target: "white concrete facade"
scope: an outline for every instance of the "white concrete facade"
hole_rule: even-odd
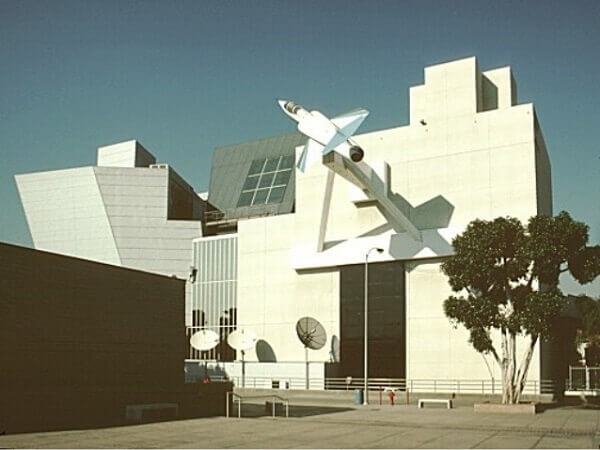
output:
[[[202,224],[200,220],[170,220],[169,216],[174,189],[192,190],[171,168],[163,164],[156,165],[154,157],[134,140],[98,149],[98,166],[16,175],[16,181],[35,248],[43,250],[186,279],[189,275],[191,260],[191,244],[193,239],[202,236]],[[199,217],[202,211],[192,212]],[[186,194],[197,197],[192,191]]]
[[[357,205],[352,201],[356,196],[354,185],[339,177],[335,178],[331,201],[323,208],[323,200],[328,174],[326,166],[318,165],[304,173],[297,172],[295,214],[239,221],[238,325],[253,330],[272,347],[278,361],[303,361],[304,348],[295,335],[294,325],[301,316],[312,316],[323,324],[329,336],[340,336],[340,265],[362,263],[369,248],[380,245],[386,252],[371,255],[370,262],[399,260],[406,261],[406,379],[498,379],[501,373],[491,358],[485,359],[469,345],[467,332],[463,328],[454,329],[443,313],[442,302],[452,293],[439,265],[440,259],[451,254],[450,240],[475,218],[492,219],[499,216],[513,216],[525,221],[535,214],[552,214],[549,162],[533,104],[516,104],[516,86],[509,67],[481,72],[474,57],[425,68],[425,84],[410,88],[410,125],[355,136],[355,140],[365,151],[365,160],[371,167],[386,161],[391,168],[391,191],[410,205],[406,209],[416,217],[421,204],[426,211],[427,203],[437,198],[443,207],[431,207],[422,220],[423,243],[415,242],[400,230],[394,230],[375,206],[367,204]],[[329,361],[331,348],[327,344],[323,349],[310,352],[310,360]],[[531,364],[529,380],[540,380],[539,347]],[[326,217],[325,251],[319,252],[317,247],[323,211]],[[257,360],[256,354],[247,351],[246,360]],[[440,217],[445,215],[447,220],[440,226]]]
[[[324,376],[324,363],[335,360],[333,338],[341,339],[341,274],[346,266],[364,263],[366,251],[376,246],[384,249],[383,254],[371,253],[370,263],[399,261],[404,264],[405,320],[405,378],[412,380],[499,380],[500,372],[492,358],[484,358],[469,345],[467,332],[462,328],[454,329],[442,311],[442,301],[452,293],[445,277],[440,270],[440,261],[452,254],[451,240],[472,220],[512,216],[524,221],[537,214],[552,214],[551,169],[544,142],[532,103],[518,105],[516,84],[509,67],[480,72],[474,57],[425,68],[424,84],[410,88],[410,123],[404,126],[353,136],[365,152],[364,161],[380,176],[391,199],[416,228],[420,239],[388,220],[378,207],[351,183],[320,164],[295,175],[295,205],[293,213],[237,220],[237,234],[202,237],[201,208],[205,204],[178,175],[135,141],[98,148],[98,166],[19,175],[15,176],[35,248],[188,279],[194,260],[197,272],[194,288],[188,283],[187,326],[219,328],[224,312],[236,308],[237,326],[254,331],[270,350],[276,362],[256,363],[261,359],[255,350],[245,352],[254,376],[303,377],[305,350],[294,332],[297,320],[307,315],[315,318],[325,327],[328,337],[326,346],[307,354],[316,378]],[[529,380],[542,380],[538,343],[529,373]],[[201,310],[207,315],[203,324],[194,324],[192,309]],[[172,200],[177,192],[192,203],[183,206]],[[250,164],[253,155],[238,155],[241,162]],[[324,196],[327,185],[333,183],[330,196]]]

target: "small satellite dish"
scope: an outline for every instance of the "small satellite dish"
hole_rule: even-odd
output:
[[[247,331],[243,329],[237,329],[227,336],[227,342],[229,346],[236,350],[244,351],[252,348],[256,343],[258,339],[257,335],[252,331]]]
[[[190,345],[197,350],[204,351],[210,350],[217,346],[219,342],[219,337],[217,333],[211,330],[201,330],[192,335],[190,339]]]
[[[245,387],[245,363],[244,359],[245,351],[254,347],[258,339],[257,335],[252,331],[246,331],[243,329],[236,329],[228,335],[227,340],[228,345],[234,349],[241,351],[242,361],[242,387]]]
[[[299,319],[296,325],[296,330],[298,337],[305,347],[315,350],[321,349],[325,344],[327,340],[326,332],[323,326],[315,319],[311,317],[304,317]]]

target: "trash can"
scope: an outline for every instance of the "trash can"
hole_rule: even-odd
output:
[[[354,404],[359,405],[363,404],[363,391],[359,389],[355,389],[354,392]]]

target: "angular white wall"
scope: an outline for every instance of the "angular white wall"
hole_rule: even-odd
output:
[[[481,73],[474,57],[425,68],[425,84],[410,89],[410,125],[356,136],[355,140],[365,151],[365,162],[375,165],[384,160],[391,166],[391,189],[414,208],[440,195],[453,211],[446,226],[456,234],[475,218],[486,219],[509,215],[524,221],[538,213],[551,214],[550,167],[532,104],[516,105],[516,85],[508,67]],[[239,267],[238,322],[254,330],[271,344],[279,361],[303,360],[303,348],[294,338],[294,322],[303,315],[312,315],[324,324],[329,336],[339,333],[339,266],[344,264],[340,243],[363,253],[368,243],[395,234],[376,206],[356,207],[352,202],[355,188],[343,178],[335,177],[329,209],[325,252],[316,252],[328,169],[317,164],[305,173],[297,172],[295,215],[244,220],[239,223]],[[439,263],[414,260],[407,265],[406,290],[407,320],[407,377],[415,379],[499,379],[499,372],[491,358],[485,359],[470,346],[465,329],[453,329],[442,309],[443,300],[451,293],[446,279],[439,269]],[[296,270],[291,269],[295,248],[316,255],[314,269]],[[539,379],[539,357],[536,349],[529,379]],[[329,360],[329,342],[325,349],[310,354],[324,361]],[[372,260],[394,260],[390,248],[383,256],[374,255]],[[353,254],[346,263],[357,263]],[[337,251],[335,258],[326,258]]]
[[[17,185],[35,248],[42,250],[118,265],[121,261],[96,178],[93,167],[79,168],[27,174],[15,176]]]
[[[178,277],[187,279],[191,262],[191,241],[203,234],[200,220],[167,220],[169,168],[157,168],[86,167],[78,169],[72,169],[21,175],[15,176],[35,247],[40,249]]]
[[[184,278],[188,278],[191,261],[191,241],[202,235],[201,222],[197,220],[167,220],[169,168],[133,168],[95,167],[94,169],[106,214],[112,230],[116,247],[123,266]]]

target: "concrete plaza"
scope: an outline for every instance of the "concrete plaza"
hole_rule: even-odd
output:
[[[570,406],[550,408],[537,415],[475,414],[472,407],[460,404],[452,410],[434,406],[419,409],[413,405],[380,405],[358,406],[290,405],[290,417],[271,418],[263,405],[244,405],[242,418],[219,417],[136,425],[101,429],[19,434],[0,436],[0,448],[275,448],[600,448],[600,409]]]

